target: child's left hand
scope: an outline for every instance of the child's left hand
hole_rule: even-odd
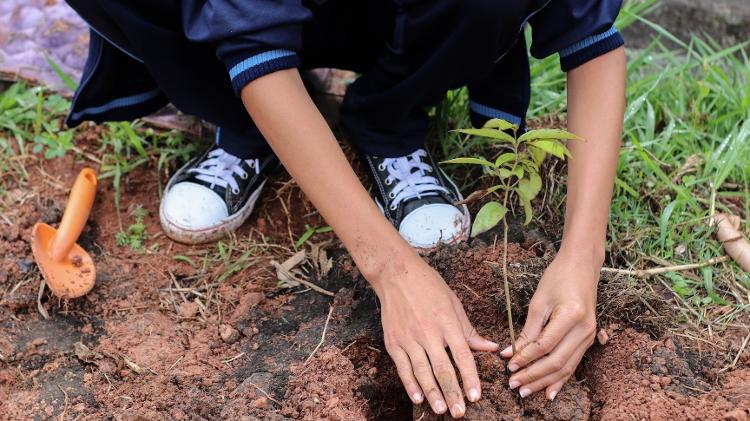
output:
[[[511,346],[502,351],[502,356],[510,359],[508,367],[514,373],[510,378],[510,388],[519,388],[520,396],[524,397],[546,388],[546,397],[553,400],[564,384],[575,371],[585,352],[593,343],[596,331],[596,312],[597,286],[601,265],[576,256],[558,254],[544,274],[530,303],[526,323],[516,342],[516,355],[512,354]]]

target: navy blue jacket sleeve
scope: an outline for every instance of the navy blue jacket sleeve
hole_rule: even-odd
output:
[[[300,66],[300,60],[297,53],[302,47],[302,24],[311,18],[311,12],[303,6],[301,0],[182,0],[182,23],[187,38],[197,42],[210,43],[215,46],[217,57],[226,65],[235,93],[238,94],[245,85],[262,76],[280,70]]]
[[[529,21],[532,28],[532,39],[531,54],[537,58],[543,58],[559,52],[562,70],[568,71],[623,45],[624,41],[614,24],[621,7],[622,0],[553,0]]]

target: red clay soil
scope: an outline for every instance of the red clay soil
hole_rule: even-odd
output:
[[[334,298],[301,289],[278,290],[270,259],[282,261],[294,252],[288,246],[310,225],[324,224],[296,188],[283,175],[275,179],[254,220],[238,231],[233,259],[252,249],[254,263],[226,278],[220,278],[234,261],[215,260],[217,245],[186,247],[167,241],[158,228],[155,168],[148,164],[123,178],[122,210],[143,206],[149,213],[145,221],[149,235],[144,252],[116,246],[114,236],[119,229],[110,181],[101,182],[93,216],[80,242],[95,257],[98,284],[88,296],[65,303],[45,293],[41,300],[51,319],[41,318],[36,305],[40,280],[27,239],[35,221],[59,222],[67,188],[84,162],[69,157],[47,162],[31,156],[27,163],[29,182],[23,189],[4,177],[0,230],[0,420],[41,419],[119,420],[268,419],[434,419],[425,406],[411,407],[382,344],[377,299],[343,252],[329,248],[335,266],[326,277],[310,279],[336,294]],[[669,305],[661,298],[638,292],[623,278],[602,279],[600,321],[611,337],[606,345],[594,345],[578,371],[553,403],[538,394],[524,400],[508,388],[504,362],[494,354],[477,354],[485,399],[468,407],[467,419],[619,420],[746,419],[750,401],[750,358],[745,347],[741,353],[742,336],[710,340],[718,346],[668,333]],[[481,334],[507,344],[507,322],[503,316],[500,262],[502,249],[493,232],[472,243],[446,248],[426,257],[466,304],[467,313]],[[527,302],[550,256],[551,244],[514,224],[511,238],[527,246],[510,245],[509,266],[516,323],[520,327]],[[306,365],[306,361],[319,343],[331,305],[332,310],[324,343]],[[177,254],[193,260],[195,265],[174,258]],[[124,213],[124,226],[133,218]]]

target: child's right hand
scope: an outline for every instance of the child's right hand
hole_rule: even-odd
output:
[[[356,176],[327,124],[308,95],[297,70],[281,70],[256,79],[242,90],[242,99],[253,119],[283,164],[344,244],[380,299],[386,348],[396,364],[400,376],[411,399],[420,404],[426,395],[434,411],[441,414],[450,409],[453,416],[462,416],[466,409],[454,369],[445,347],[449,347],[460,372],[466,395],[471,402],[479,399],[481,392],[479,380],[471,349],[479,351],[496,351],[498,345],[481,338],[471,326],[460,302],[438,274],[423,261],[379,210]]]
[[[426,396],[434,412],[441,414],[450,409],[452,417],[462,417],[465,412],[465,405],[454,367],[446,351],[446,345],[450,350],[461,376],[465,394],[472,403],[481,397],[481,388],[473,355],[471,350],[492,352],[497,350],[498,345],[481,337],[471,325],[459,300],[446,284],[439,274],[418,257],[403,265],[390,265],[394,269],[378,275],[379,279],[372,283],[381,302],[381,315],[386,349],[396,364],[398,373],[412,401],[418,405]]]

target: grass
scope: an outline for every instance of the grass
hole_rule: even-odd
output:
[[[750,63],[746,54],[748,43],[722,49],[713,41],[695,37],[688,43],[680,42],[665,30],[641,16],[655,6],[653,2],[630,2],[626,3],[618,23],[619,29],[637,21],[654,32],[656,37],[648,47],[640,51],[629,51],[627,108],[624,123],[624,146],[621,152],[609,227],[608,265],[637,269],[663,265],[701,262],[724,254],[722,247],[713,237],[714,230],[707,221],[714,209],[740,215],[744,221],[743,231],[748,233],[750,213]],[[750,276],[732,262],[693,271],[661,275],[651,280],[653,285],[663,285],[675,292],[686,319],[699,326],[731,324],[733,317],[749,308]],[[551,57],[544,60],[532,60],[532,95],[528,118],[532,119],[550,115],[564,115],[566,111],[565,76],[559,69],[558,58]],[[484,146],[447,131],[468,124],[466,91],[458,90],[451,93],[434,112],[437,118],[435,135],[440,140],[437,154],[446,158],[476,154]],[[458,174],[467,189],[473,188],[479,173]],[[565,197],[559,196],[547,199],[559,204]]]
[[[620,159],[609,227],[608,266],[637,269],[670,264],[695,263],[724,254],[721,245],[715,240],[707,219],[714,209],[740,215],[745,222],[742,230],[747,233],[750,209],[750,62],[745,54],[747,44],[722,49],[714,41],[696,38],[685,44],[643,17],[656,5],[653,1],[628,1],[618,21],[619,29],[639,21],[657,37],[645,50],[629,51],[628,80],[628,105],[625,118],[624,143]],[[61,124],[70,105],[68,99],[19,82],[0,93],[0,212],[6,190],[24,185],[29,178],[25,166],[32,155],[50,159],[68,154],[100,164],[100,178],[112,178],[118,210],[122,177],[149,162],[164,176],[175,161],[185,160],[202,147],[174,132],[155,132],[139,123],[106,123],[97,135],[97,146],[83,150],[79,143],[90,127],[67,129]],[[648,281],[655,286],[665,286],[677,294],[685,319],[699,326],[726,325],[749,308],[750,277],[731,262],[694,271],[658,275]],[[431,146],[439,158],[481,155],[486,148],[481,139],[461,136],[448,130],[470,126],[466,90],[450,91],[444,101],[432,111],[434,123],[431,134],[437,141]],[[533,118],[566,114],[565,76],[560,70],[557,56],[542,60],[532,60],[532,95],[528,118]],[[254,264],[258,247],[244,248],[233,241],[217,243],[217,255],[201,262],[187,256],[174,257],[205,271],[207,265],[222,261],[227,278]],[[477,185],[481,171],[447,168],[468,192]],[[559,209],[564,196],[560,193],[545,196],[549,209]],[[313,226],[297,242],[298,247],[317,231]],[[538,213],[536,223],[545,223],[539,218],[550,213]]]
[[[152,162],[160,173],[167,173],[171,164],[188,159],[200,146],[193,142],[185,142],[182,134],[177,132],[159,132],[143,127],[141,121],[105,123],[98,132],[87,124],[70,130],[64,126],[64,119],[70,107],[70,101],[62,96],[46,91],[41,87],[30,87],[23,83],[16,83],[0,93],[0,181],[0,198],[9,185],[21,188],[29,178],[24,163],[34,153],[46,159],[52,159],[71,154],[77,159],[86,159],[100,165],[98,179],[113,179],[116,205],[119,210],[120,190],[122,177],[142,165]],[[79,146],[85,137],[94,135],[98,143],[92,153],[89,147],[86,152]]]

